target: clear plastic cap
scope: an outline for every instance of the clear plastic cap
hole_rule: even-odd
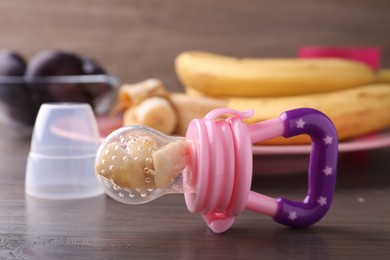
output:
[[[42,105],[39,111],[34,128],[31,143],[31,147],[27,162],[26,175],[25,190],[27,194],[32,196],[49,199],[75,199],[91,197],[103,194],[103,191],[94,176],[94,161],[97,149],[100,142],[100,137],[96,121],[92,109],[89,104],[81,103],[48,103]]]

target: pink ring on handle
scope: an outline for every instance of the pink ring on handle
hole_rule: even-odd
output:
[[[209,152],[208,147],[204,145],[209,143],[206,130],[204,124],[203,120],[194,120],[189,126],[187,132],[186,138],[194,141],[194,142],[191,148],[192,149],[192,153],[190,157],[192,160],[190,161],[191,169],[186,169],[183,173],[184,181],[187,185],[191,185],[188,180],[195,177],[195,181],[191,184],[196,186],[194,187],[195,191],[187,192],[184,194],[188,210],[191,212],[199,212],[201,209],[206,199],[208,183],[208,175],[203,173],[208,173],[209,163]],[[191,170],[191,172],[187,171]]]
[[[229,115],[229,114],[237,116],[238,118],[245,119],[252,117],[254,114],[254,110],[252,110],[252,109],[241,112],[233,109],[225,108],[218,108],[209,112],[204,118],[204,119],[211,120],[215,120],[219,117],[225,115]]]
[[[225,151],[225,158],[220,159],[225,163],[221,163],[224,167],[221,173],[220,179],[216,181],[217,184],[220,180],[224,180],[224,184],[217,195],[217,203],[216,212],[223,212],[229,207],[231,199],[228,195],[227,197],[226,194],[232,194],[234,186],[234,170],[235,166],[234,157],[234,146],[233,142],[227,140],[233,140],[233,137],[230,128],[229,124],[223,120],[219,120],[221,121],[216,122],[216,130],[219,131],[215,134],[222,137],[220,138],[225,141],[221,142],[222,145],[221,150]],[[222,185],[216,185],[221,186]]]
[[[209,184],[206,195],[207,199],[204,204],[203,208],[201,212],[203,214],[207,214],[213,210],[217,205],[218,199],[222,189],[220,185],[218,185],[220,180],[223,180],[224,162],[223,154],[221,153],[222,147],[221,138],[215,138],[217,135],[217,130],[215,126],[210,120],[205,120],[205,125],[207,130],[209,142],[209,158],[207,159],[213,158],[209,166],[209,170],[210,174],[208,175],[209,179]],[[213,196],[209,196],[209,194],[213,194]]]
[[[202,120],[196,119],[191,122],[187,132],[187,139],[199,140],[192,143],[197,147],[189,149],[197,154],[189,157],[197,160],[191,160],[190,165],[184,172],[184,176],[185,180],[190,178],[190,174],[196,175],[198,180],[196,183],[195,193],[185,192],[185,198],[188,209],[192,212],[200,212],[208,225],[214,232],[218,233],[226,231],[232,224],[235,216],[245,209],[246,202],[248,199],[251,181],[252,171],[252,149],[250,137],[246,126],[242,121],[242,117],[247,117],[252,115],[254,111],[247,111],[243,113],[228,109],[219,109],[211,112]],[[214,120],[224,114],[231,114],[236,116],[227,120]],[[212,164],[202,165],[205,160],[212,161]],[[198,173],[192,173],[191,169],[198,169]]]
[[[253,165],[252,144],[248,130],[246,125],[238,118],[232,118],[229,120],[232,127],[234,133],[236,165],[235,178],[235,188],[231,204],[231,211],[233,216],[237,216],[239,214],[245,209],[248,198],[251,185]]]

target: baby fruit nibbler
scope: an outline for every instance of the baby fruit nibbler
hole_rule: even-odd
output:
[[[240,112],[230,109],[220,108],[212,111],[202,119],[193,119],[188,128],[186,138],[166,136],[152,129],[141,126],[128,126],[116,130],[105,139],[98,150],[95,165],[95,172],[106,193],[113,198],[126,204],[138,204],[147,202],[167,193],[184,193],[187,206],[190,212],[197,212],[201,214],[208,225],[214,232],[220,233],[229,229],[234,222],[234,218],[246,208],[253,211],[273,217],[276,222],[293,227],[306,227],[319,221],[327,212],[332,202],[336,177],[338,142],[337,132],[329,118],[317,110],[304,108],[287,111],[276,118],[247,126],[242,120],[253,116],[253,111]],[[312,151],[310,157],[308,190],[306,198],[301,201],[293,201],[283,198],[273,198],[250,191],[252,172],[252,143],[279,136],[288,137],[307,133],[312,139]]]

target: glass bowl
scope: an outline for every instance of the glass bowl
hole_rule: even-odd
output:
[[[37,77],[15,76],[0,76],[0,125],[4,128],[10,129],[12,133],[18,136],[31,136],[32,131],[40,106],[45,103],[60,102],[65,103],[69,102],[84,103],[90,104],[96,116],[108,114],[111,108],[116,101],[117,93],[119,86],[119,81],[114,75],[102,74],[100,75],[53,76]]]

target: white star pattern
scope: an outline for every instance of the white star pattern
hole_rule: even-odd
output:
[[[296,121],[297,128],[303,128],[306,123],[306,122],[303,121],[301,117],[298,121]]]
[[[288,217],[291,221],[295,221],[293,220],[297,219],[297,214],[294,210],[293,212],[290,212]]]
[[[307,204],[309,202],[309,198],[311,197],[307,196],[303,201],[304,204]]]
[[[323,174],[324,172],[325,176],[331,175],[333,172],[331,167],[326,166],[326,167],[327,168],[323,169]]]
[[[327,145],[332,144],[333,138],[329,136],[326,136],[323,140],[325,145]]]
[[[321,206],[323,206],[327,204],[327,198],[321,196],[317,201]]]

